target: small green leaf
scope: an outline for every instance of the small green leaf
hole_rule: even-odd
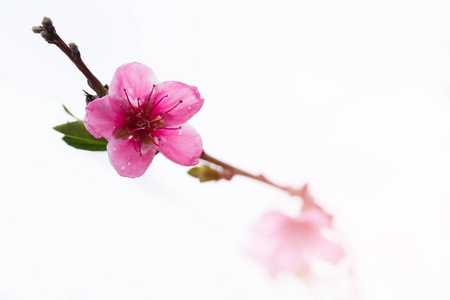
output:
[[[191,168],[188,172],[188,174],[192,176],[192,177],[199,178],[200,174],[200,167],[193,167],[195,168]]]
[[[95,151],[106,151],[107,140],[103,138],[98,139],[91,135],[86,129],[82,121],[75,121],[53,127],[53,129],[63,134],[64,134],[63,140],[69,145],[75,148],[84,150]]]
[[[193,177],[198,178],[200,182],[215,181],[217,181],[223,178],[222,173],[208,166],[204,165],[201,166],[192,168],[187,173]]]
[[[79,121],[81,121],[81,120],[74,116],[64,104],[63,107],[66,113],[73,117],[74,118]]]

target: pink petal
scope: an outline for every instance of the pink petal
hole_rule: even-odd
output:
[[[254,226],[252,232],[252,242],[250,246],[249,252],[255,257],[262,258],[266,258],[272,255],[277,248],[279,243],[284,237],[279,234],[283,232],[283,228],[287,222],[291,221],[291,218],[279,212],[275,211],[271,211],[264,214],[261,218]]]
[[[253,229],[252,241],[249,253],[267,268],[271,277],[276,277],[276,275],[282,271],[290,271],[295,272],[308,269],[309,265],[305,255],[304,232],[295,220],[288,216],[276,211],[271,211],[263,215]]]
[[[172,81],[165,82],[162,82],[156,85],[155,89],[152,96],[152,105],[156,105],[151,114],[162,116],[165,112],[164,121],[165,126],[173,126],[182,124],[188,121],[192,116],[198,112],[204,103],[204,99],[202,99],[196,87],[190,86],[180,82]],[[182,99],[182,103],[178,102]]]
[[[114,139],[109,142],[107,146],[110,162],[119,175],[126,177],[135,178],[143,175],[151,163],[155,155],[156,148],[152,145],[142,145],[141,151],[143,156],[142,156],[136,151],[133,139]]]
[[[187,124],[183,124],[181,129],[172,130],[161,128],[154,134],[162,140],[159,140],[160,146],[158,150],[167,158],[176,163],[185,166],[192,166],[197,164],[203,148],[201,137],[194,128]]]
[[[279,226],[283,226],[287,222],[292,222],[292,218],[280,212],[276,211],[269,211],[264,214],[256,225],[255,224],[254,230],[258,231],[259,232],[264,232],[276,230]]]
[[[342,247],[335,243],[324,238],[322,235],[319,234],[315,236],[314,240],[310,245],[312,253],[320,257],[324,260],[335,264],[343,257],[344,251]]]
[[[293,218],[279,212],[273,211],[264,214],[254,227],[253,232],[251,245],[249,251],[251,255],[267,268],[272,278],[282,271],[299,272],[309,271],[310,259],[313,256],[317,256],[331,263],[337,263],[342,257],[344,252],[342,247],[335,243],[326,239],[322,235],[322,229],[325,229],[331,225],[331,217],[318,208],[304,211],[297,217]]]
[[[317,209],[307,209],[309,210],[304,210],[299,216],[297,219],[299,221],[309,223],[318,227],[331,227],[332,219],[330,215],[326,214],[323,210]]]
[[[278,250],[274,253],[270,262],[269,268],[269,273],[273,276],[282,271],[287,271],[295,273],[305,271],[309,269],[309,263],[306,251],[306,245],[300,244],[291,244],[285,239],[284,243],[280,244]]]
[[[120,109],[120,104],[124,101],[108,95],[100,99],[96,99],[90,103],[86,107],[86,114],[84,119],[84,123],[86,128],[94,137],[98,138],[103,137],[109,140],[113,137],[113,130],[122,126],[124,119],[123,113]]]
[[[136,99],[139,97],[143,100],[147,98],[152,90],[154,84],[158,83],[156,76],[151,68],[145,65],[135,62],[126,64],[125,64],[118,68],[115,73],[109,88],[109,95],[115,96],[126,99],[126,95],[123,89],[126,89],[126,92],[134,105],[137,105]]]

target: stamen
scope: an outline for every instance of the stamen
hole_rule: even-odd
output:
[[[135,132],[136,131],[145,129],[145,127],[142,127],[138,128],[131,130],[131,132]]]
[[[154,116],[152,117],[155,117],[153,120],[148,121],[149,125],[150,124],[161,121],[162,119],[163,118],[159,115],[157,116],[156,117]]]
[[[140,97],[137,98],[138,108],[140,112],[141,110],[140,101]]]
[[[122,90],[124,90],[127,100],[129,104],[135,113],[137,113],[137,112],[131,103],[131,102],[129,98],[125,88]]]
[[[123,111],[123,113],[124,111],[127,115],[128,113],[123,107],[121,103],[120,102],[119,106]]]
[[[179,102],[173,107],[167,111],[162,114],[165,115],[173,110],[179,105],[184,102],[182,101],[184,100],[179,100]]]
[[[155,128],[155,130],[181,130],[181,128],[183,127],[179,126],[175,128],[169,128],[163,127],[159,128]]]
[[[152,89],[148,97],[145,108],[147,108],[147,107],[149,103],[155,87],[157,86],[154,84],[152,86]]]
[[[135,139],[133,143],[136,153],[137,151],[141,157],[142,156],[141,149],[140,150],[141,146],[140,144],[139,146],[139,150],[138,147],[138,141]]]
[[[160,146],[155,140],[153,136],[149,134],[150,135],[148,135],[150,139],[153,143],[154,144],[157,146]],[[159,141],[160,141],[160,138],[156,139]]]
[[[162,97],[161,98],[154,106],[153,105],[148,114],[151,114],[155,108],[159,105],[164,98],[168,97],[168,94],[167,94]]]
[[[173,107],[167,111],[162,113],[162,116],[158,115],[154,120],[149,121],[149,123],[152,123],[157,122],[163,119],[166,115],[168,113],[175,109],[176,107],[182,103],[183,103],[183,100],[179,100],[179,102]]]

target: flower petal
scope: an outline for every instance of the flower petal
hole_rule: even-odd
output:
[[[270,264],[268,268],[270,275],[274,278],[279,272],[286,271],[296,273],[308,271],[309,267],[309,263],[306,250],[306,245],[295,243],[297,244],[290,244],[288,239],[286,238],[283,243],[279,244],[278,249],[272,255]]]
[[[251,248],[249,250],[250,254],[267,268],[271,277],[276,277],[277,274],[283,271],[288,271],[295,272],[308,270],[309,266],[305,251],[307,243],[305,240],[307,233],[294,219],[280,212],[272,211],[264,214],[253,229]]]
[[[291,218],[279,212],[275,211],[271,211],[264,214],[261,218],[254,226],[252,232],[252,240],[251,247],[249,251],[252,255],[261,259],[265,259],[270,256],[271,256],[281,242],[283,238],[280,234],[284,231],[282,229],[287,223],[292,222]]]
[[[122,100],[108,95],[100,99],[96,99],[88,104],[86,107],[86,114],[84,119],[84,123],[86,128],[94,137],[98,138],[103,137],[109,140],[113,137],[113,131],[115,128],[119,128],[123,126],[125,119],[123,115],[123,112],[120,108],[120,104],[124,101]]]
[[[318,256],[324,260],[329,262],[335,264],[343,257],[344,251],[342,247],[335,243],[326,239],[321,235],[317,234],[314,239],[310,246],[311,248],[311,252]]]
[[[167,158],[174,162],[183,166],[192,166],[197,164],[203,148],[201,137],[193,127],[187,124],[183,124],[180,129],[173,130],[162,128],[156,132],[157,138],[160,138],[160,146],[158,150]]]
[[[151,101],[152,105],[156,105],[152,112],[153,115],[160,115],[163,117],[165,126],[173,126],[182,124],[188,121],[192,116],[198,112],[204,103],[204,99],[201,98],[197,88],[193,86],[190,86],[180,82],[172,81],[165,81],[157,84],[153,93]],[[179,103],[181,99],[183,103]]]
[[[123,65],[116,70],[109,89],[109,94],[115,96],[126,99],[124,88],[134,105],[138,104],[134,101],[139,97],[144,100],[150,93],[152,91],[153,85],[158,83],[156,76],[151,68],[145,65],[136,62]]]
[[[332,221],[332,217],[324,212],[323,210],[314,208],[315,209],[308,209],[303,211],[297,218],[298,221],[308,223],[314,226],[321,227],[326,227],[330,228],[331,226]]]
[[[156,147],[153,145],[142,145],[141,151],[142,153],[142,157],[137,150],[136,152],[133,139],[113,139],[108,143],[107,148],[110,161],[115,170],[122,176],[133,178],[139,177],[143,175],[151,163],[155,155]]]

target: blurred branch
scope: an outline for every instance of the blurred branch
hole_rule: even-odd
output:
[[[292,196],[297,196],[303,199],[305,204],[309,204],[314,203],[313,199],[309,194],[307,190],[307,183],[301,189],[284,186],[279,185],[268,179],[263,175],[255,175],[242,170],[238,168],[234,167],[211,156],[207,154],[203,151],[200,157],[200,159],[221,167],[223,170],[222,174],[222,178],[227,180],[231,180],[235,175],[238,175],[253,179],[258,181],[272,186],[288,193]]]

